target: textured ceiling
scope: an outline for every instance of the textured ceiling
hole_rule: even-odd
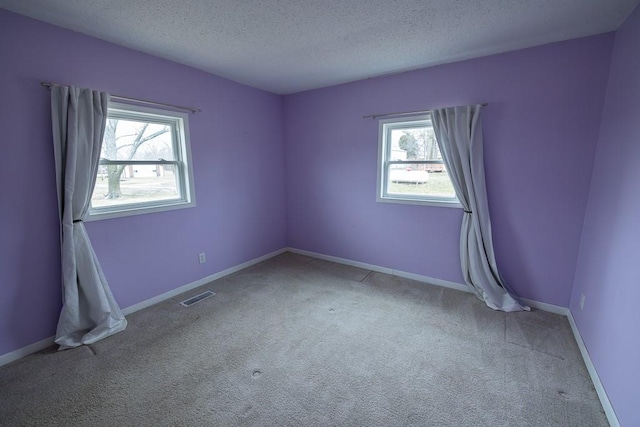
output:
[[[125,46],[182,63],[255,87],[280,94],[286,94],[376,76],[616,30],[640,0],[279,0],[0,0],[0,7]]]

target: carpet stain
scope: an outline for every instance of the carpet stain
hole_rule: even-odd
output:
[[[411,413],[407,418],[407,422],[406,420],[405,426],[417,426],[424,425],[425,421],[421,416],[415,413]]]
[[[331,313],[335,313],[335,309],[334,308],[330,308],[329,311]]]
[[[372,271],[370,271],[358,282],[363,283],[364,283],[369,276],[374,272]]]

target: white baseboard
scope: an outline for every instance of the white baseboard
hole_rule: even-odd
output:
[[[609,424],[613,427],[620,427],[620,424],[603,385],[600,379],[596,369],[592,361],[570,310],[567,309],[568,312],[567,317],[584,361],[600,401],[602,405]]]
[[[392,274],[392,269],[387,268],[370,264],[360,262],[338,257],[327,255],[305,250],[289,247],[286,250],[293,253],[333,262],[365,269],[369,270],[388,274]]]
[[[286,247],[272,252],[224,270],[167,292],[122,309],[123,315],[128,315],[190,290],[253,265],[283,253],[287,251]],[[35,343],[26,346],[2,355],[0,355],[0,366],[7,364],[33,353],[44,349],[54,344],[55,337],[51,336]]]
[[[423,275],[412,273],[402,271],[347,259],[290,247],[286,249],[290,252],[347,265],[410,279],[434,285],[471,293],[473,292],[469,287],[464,284],[435,278]],[[568,308],[543,302],[521,298],[523,302],[531,307],[544,311],[567,316],[570,312]]]
[[[473,291],[466,285],[455,282],[448,281],[427,276],[411,273],[406,272],[398,270],[392,270],[391,274],[396,276],[414,280],[437,286],[448,288],[468,293],[473,293]]]
[[[407,272],[392,269],[375,265],[323,254],[289,247],[287,250],[293,253],[309,256],[315,258],[374,271],[414,280],[434,285],[471,293],[472,291],[466,285],[458,283]]]
[[[290,252],[347,265],[410,279],[434,285],[453,289],[465,292],[472,293],[472,290],[464,284],[444,280],[422,275],[402,271],[347,259],[290,247],[286,249]],[[567,316],[570,312],[568,308],[543,302],[522,298],[523,302],[531,307],[544,311]]]
[[[122,311],[124,315],[128,315],[178,295],[206,284],[210,282],[226,276],[281,254],[287,251],[286,247],[229,268],[214,274],[200,279],[151,298],[125,308]]]
[[[19,359],[28,355],[42,350],[54,344],[54,336],[52,336],[47,338],[10,352],[0,356],[0,366],[7,364]]]
[[[521,298],[522,302],[533,308],[543,311],[549,312],[565,316],[567,316],[570,312],[568,308],[556,305],[529,299]]]

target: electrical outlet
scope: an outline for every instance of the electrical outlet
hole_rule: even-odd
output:
[[[199,253],[198,257],[199,259],[199,263],[202,264],[206,262],[206,256],[204,252],[203,253]]]
[[[584,294],[581,294],[581,295],[579,304],[581,311],[584,307],[585,300],[586,298]]]

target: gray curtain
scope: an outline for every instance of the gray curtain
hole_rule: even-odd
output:
[[[91,244],[83,222],[90,205],[90,200],[95,184],[106,120],[109,94],[90,90],[64,86],[54,86],[51,93],[52,123],[61,234],[61,251],[63,294],[63,305],[57,328],[55,341],[62,349],[92,343],[125,329],[127,322],[114,299]]]
[[[484,301],[490,308],[507,312],[525,310],[530,310],[527,306],[521,304],[509,290],[499,274],[494,252],[485,181],[483,150],[482,121],[482,105],[436,109],[432,111],[432,119],[437,142],[457,196],[464,210],[461,232],[460,245],[461,267],[466,284],[471,287],[477,297]]]

